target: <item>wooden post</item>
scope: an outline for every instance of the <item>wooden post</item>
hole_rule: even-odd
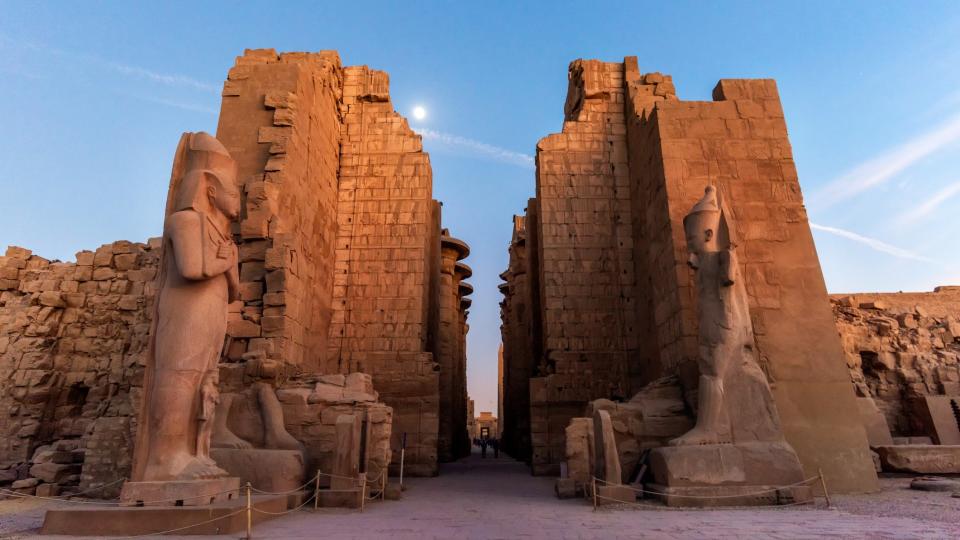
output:
[[[405,458],[406,435],[405,431],[402,436],[401,451],[401,457],[399,477],[399,486],[401,493],[403,489],[404,466]]]
[[[385,493],[388,482],[388,478],[387,469],[381,469],[381,474],[382,478],[381,485],[381,500],[385,500]]]
[[[252,503],[251,501],[252,497],[251,493],[252,489],[250,482],[246,482],[246,514],[247,518],[246,531],[246,540],[251,540],[252,536]]]
[[[315,483],[314,500],[314,508],[317,509],[318,507],[318,502],[320,487],[320,470],[318,469],[316,473]]]
[[[829,496],[822,469],[818,468],[818,472],[820,481],[826,501],[828,509],[832,506],[831,501]]]
[[[364,510],[365,503],[366,497],[366,473],[360,473],[360,508],[361,514]]]
[[[597,492],[596,477],[592,477],[592,483],[593,505],[593,510],[596,511],[597,507]]]

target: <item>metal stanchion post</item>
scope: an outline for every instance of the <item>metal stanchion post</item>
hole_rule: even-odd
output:
[[[317,509],[318,507],[318,502],[320,487],[320,470],[318,469],[316,473],[315,483],[314,500],[314,508]]]
[[[385,493],[388,482],[388,478],[387,469],[381,469],[381,475],[382,479],[381,484],[381,500],[385,500]]]
[[[252,493],[251,495],[252,487],[249,481],[246,484],[246,514],[247,518],[246,531],[246,539],[251,540],[252,536],[252,503],[251,505]]]

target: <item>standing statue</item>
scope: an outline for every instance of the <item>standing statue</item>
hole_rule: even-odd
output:
[[[222,478],[228,476],[208,455],[217,397],[216,374],[226,331],[228,303],[239,299],[238,249],[232,238],[231,223],[239,217],[240,197],[236,183],[237,167],[227,150],[216,138],[201,132],[184,134],[177,149],[167,200],[157,294],[152,326],[132,478],[133,482],[182,481]]]
[[[683,221],[689,255],[688,264],[695,270],[699,317],[699,366],[698,413],[695,427],[682,436],[669,442],[673,446],[733,443],[748,440],[782,440],[778,417],[766,378],[757,360],[747,294],[740,275],[735,242],[731,240],[729,213],[719,200],[715,186],[708,186],[703,196]]]

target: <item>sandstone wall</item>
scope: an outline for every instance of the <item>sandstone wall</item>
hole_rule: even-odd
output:
[[[822,468],[836,489],[847,491],[872,490],[876,485],[863,428],[859,421],[849,378],[843,366],[820,268],[806,216],[776,86],[772,80],[721,80],[715,89],[713,102],[660,101],[630,121],[637,124],[652,123],[658,131],[663,177],[652,184],[636,186],[647,191],[664,190],[671,227],[650,232],[660,238],[645,254],[653,277],[661,271],[662,245],[672,243],[672,270],[667,275],[676,276],[673,307],[680,305],[679,311],[655,313],[658,328],[668,321],[672,331],[665,336],[672,343],[679,343],[679,356],[670,349],[660,363],[667,369],[696,359],[696,305],[691,272],[688,268],[682,219],[710,184],[716,185],[733,214],[736,242],[748,295],[761,365],[766,371],[778,406],[786,438],[796,450],[809,477]],[[686,385],[692,389],[688,375]]]
[[[327,372],[363,372],[371,374],[384,400],[394,408],[394,459],[398,464],[401,441],[406,438],[407,474],[436,474],[439,386],[434,354],[438,295],[434,274],[439,272],[440,207],[432,200],[432,175],[428,155],[422,151],[422,140],[394,110],[389,98],[387,74],[363,66],[345,68],[342,109],[344,121],[340,161],[340,185],[337,209],[337,237],[333,299],[333,320],[329,330]]]
[[[419,139],[389,102],[386,74],[365,67],[343,68],[336,52],[278,54],[267,49],[246,51],[227,74],[217,135],[238,162],[243,212],[234,232],[240,248],[241,302],[231,304],[221,376],[222,392],[241,392],[256,381],[268,381],[285,391],[321,373],[368,372],[387,404],[357,405],[358,410],[376,409],[376,430],[393,449],[386,459],[397,463],[403,439],[407,441],[407,475],[436,474],[438,375],[434,354],[439,326],[440,206],[433,200],[430,164]],[[31,467],[63,486],[93,487],[126,475],[148,337],[159,241],[147,245],[119,242],[79,254],[76,263],[51,262],[14,247],[0,261],[0,406],[9,413],[0,417],[0,483],[29,479]],[[458,287],[451,326],[455,331],[450,367],[451,389],[457,396],[452,418],[465,416],[465,305]],[[314,441],[319,455],[328,451],[332,415],[312,405],[287,427]],[[333,407],[341,413],[352,407],[346,400]],[[36,489],[37,477],[22,489]]]
[[[116,481],[130,472],[129,447],[124,449],[128,458],[116,457],[106,440],[132,440],[132,417],[137,409],[155,288],[152,281],[157,270],[159,240],[144,244],[121,241],[78,253],[76,262],[49,261],[21,248],[9,247],[0,262],[0,411],[0,469],[4,480],[24,480],[31,476],[68,489],[81,481],[85,489]],[[44,448],[76,448],[73,460],[42,458]],[[103,466],[105,455],[111,458],[110,466]]]
[[[544,380],[536,382],[539,391],[532,390],[531,432],[534,473],[555,473],[564,454],[563,435],[571,412],[597,397],[626,397],[630,393],[628,360],[637,349],[633,249],[624,106],[624,65],[579,59],[571,64],[563,132],[543,138],[537,145],[538,254],[541,278]]]
[[[335,51],[278,54],[271,49],[247,51],[230,71],[224,89],[217,135],[237,162],[244,195],[244,211],[239,225],[243,310],[233,314],[228,333],[233,340],[228,357],[239,361],[249,351],[263,351],[268,358],[280,360],[297,370],[315,373],[324,362],[331,316],[341,123],[342,68]]]
[[[543,359],[542,372],[530,379],[531,420],[534,472],[553,472],[563,455],[564,430],[571,416],[580,416],[587,401],[599,398],[626,399],[647,383],[664,376],[678,376],[688,408],[696,410],[698,335],[697,307],[682,221],[708,184],[716,185],[731,212],[761,363],[771,383],[787,440],[795,447],[809,477],[822,468],[835,490],[868,491],[877,485],[865,436],[831,316],[825,286],[808,224],[777,90],[773,80],[721,80],[710,103],[678,101],[671,78],[658,73],[642,74],[633,56],[618,64],[579,60],[571,64],[564,133],[547,137],[538,144],[536,265],[541,297]],[[518,277],[508,271],[506,291],[512,291]],[[505,338],[505,358],[513,354],[511,342]],[[504,337],[515,331],[505,318]]]
[[[504,298],[501,303],[502,361],[502,406],[499,413],[503,435],[502,445],[505,452],[517,459],[529,462],[531,453],[529,380],[536,372],[538,359],[533,353],[533,312],[535,308],[532,303],[528,252],[530,248],[528,241],[527,219],[523,216],[514,216],[514,229],[509,251],[509,267],[501,276],[507,281],[502,286]]]
[[[831,300],[849,371],[859,396],[872,397],[885,418],[892,435],[898,437],[933,436],[926,421],[924,397],[937,395],[960,396],[960,287],[940,287],[932,293],[858,293],[854,295],[832,295]]]

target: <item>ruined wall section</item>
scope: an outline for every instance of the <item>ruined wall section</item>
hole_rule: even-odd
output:
[[[47,483],[51,493],[112,483],[112,489],[120,489],[116,481],[130,472],[129,447],[121,448],[128,458],[112,459],[111,467],[102,467],[103,455],[114,453],[111,448],[97,446],[96,441],[106,438],[104,425],[117,425],[113,436],[132,441],[134,423],[130,421],[138,407],[155,289],[153,281],[159,258],[159,239],[146,244],[121,241],[77,253],[77,262],[51,262],[24,249],[11,247],[0,260],[0,411],[0,482],[26,480],[30,490]],[[98,495],[111,496],[113,491],[107,491]]]
[[[651,273],[663,271],[662,257],[671,242],[673,258],[671,275],[676,275],[675,299],[654,312],[661,346],[678,344],[663,357],[665,370],[696,358],[696,308],[692,273],[688,268],[682,219],[710,183],[717,186],[732,215],[742,274],[747,289],[761,366],[767,373],[778,406],[786,438],[798,453],[807,475],[812,477],[821,468],[837,490],[856,491],[875,489],[876,482],[864,430],[857,415],[853,389],[844,366],[821,271],[808,224],[777,89],[773,80],[721,80],[714,91],[715,102],[659,101],[642,116],[631,118],[637,131],[656,129],[663,163],[662,181],[655,170],[647,179],[658,183],[636,187],[649,193],[663,190],[660,204],[666,202],[671,228],[660,228],[660,221],[653,221],[649,236],[659,241],[642,245]],[[689,402],[694,396],[689,377],[683,382]]]
[[[509,248],[509,267],[502,275],[506,282],[502,287],[504,298],[501,304],[502,366],[503,403],[499,414],[504,450],[514,458],[526,461],[530,460],[530,410],[529,381],[534,375],[539,359],[534,357],[533,350],[532,316],[534,308],[531,299],[531,285],[528,256],[528,219],[524,216],[514,216],[513,236]]]
[[[624,64],[579,59],[571,64],[563,132],[543,138],[537,145],[538,255],[541,277],[544,371],[545,378],[531,380],[533,460],[535,473],[554,473],[564,456],[563,433],[570,418],[592,398],[628,397],[631,390],[628,377],[629,361],[637,348],[633,246],[624,108]]]
[[[405,119],[395,111],[390,101],[387,74],[362,66],[345,68],[341,111],[344,119],[340,161],[340,184],[337,212],[338,223],[333,298],[333,318],[330,326],[327,371],[345,373],[358,371],[371,374],[383,400],[394,409],[394,463],[398,463],[402,437],[407,436],[406,473],[431,475],[436,473],[438,420],[438,379],[433,355],[431,330],[437,326],[431,319],[438,297],[434,272],[439,272],[439,208],[432,199],[432,175],[428,155],[422,151],[422,139],[410,129]]]
[[[849,372],[859,397],[871,397],[885,417],[892,435],[896,437],[930,436],[924,397],[943,395],[960,397],[960,287],[938,287],[933,293],[858,293],[854,295],[831,295],[831,301]]]
[[[245,205],[239,226],[242,308],[233,305],[228,333],[232,340],[227,357],[238,362],[249,352],[277,360],[296,371],[315,372],[321,367],[327,347],[333,287],[333,260],[336,235],[342,72],[338,55],[333,51],[277,54],[273,49],[247,50],[230,71],[225,84],[217,135],[237,162]]]
[[[693,299],[694,292],[688,283],[681,286],[675,263],[678,249],[670,232],[672,226],[665,184],[665,168],[676,165],[673,160],[664,159],[657,123],[647,121],[657,102],[677,100],[672,77],[658,73],[641,74],[635,57],[625,57],[625,69],[627,134],[631,181],[632,230],[637,248],[635,256],[637,326],[639,346],[637,356],[631,364],[630,378],[635,390],[666,373],[685,372],[688,380],[696,381],[696,361],[688,355],[690,351],[697,352],[696,329],[690,325],[693,314],[687,302],[686,310],[680,298]]]

